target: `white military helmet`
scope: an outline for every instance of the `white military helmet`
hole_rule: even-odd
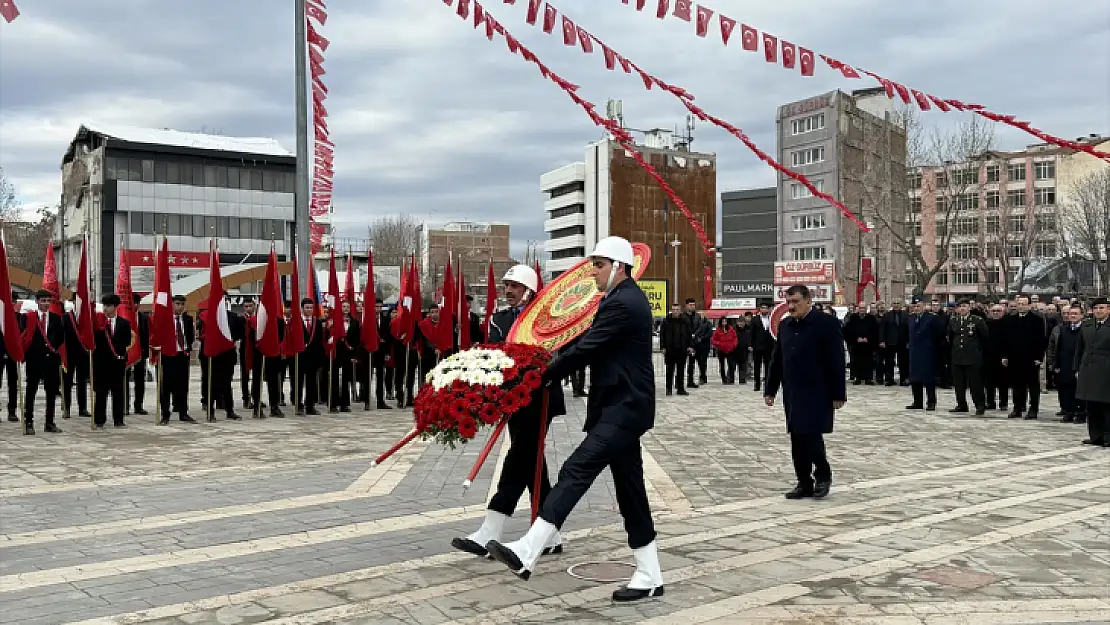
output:
[[[634,264],[635,260],[632,246],[629,241],[623,238],[614,236],[610,236],[602,239],[597,243],[593,251],[589,256],[605,258],[611,261],[621,263],[630,269]]]
[[[538,290],[538,277],[534,269],[521,263],[510,268],[503,277],[503,281],[509,281],[521,284],[530,290],[534,293]]]

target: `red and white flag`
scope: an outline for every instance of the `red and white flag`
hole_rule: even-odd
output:
[[[134,303],[131,282],[131,272],[126,250],[121,248],[118,273],[116,283],[116,293],[120,299],[120,304],[117,309],[117,315],[130,323],[132,334],[127,353],[127,366],[132,366],[141,359],[141,346],[139,340],[138,315]]]
[[[794,68],[796,60],[796,48],[794,44],[783,40],[781,41],[782,55],[782,63],[785,68],[790,69]]]
[[[493,264],[491,260],[488,266],[487,281],[487,296],[484,317],[482,324],[482,330],[488,342],[489,336],[490,320],[496,307],[497,295],[497,291]]]
[[[690,0],[675,0],[675,4],[673,12],[674,16],[687,22],[691,21],[691,7]]]
[[[701,37],[706,37],[708,32],[710,22],[714,13],[713,10],[699,4],[697,7],[696,30],[697,35]]]
[[[329,358],[335,359],[337,344],[345,338],[344,319],[339,294],[339,287],[336,269],[334,249],[332,249],[330,258],[328,291],[326,301],[329,308],[328,317],[331,322],[327,348]]]
[[[659,0],[657,10],[657,18],[663,19],[667,16],[669,9],[669,0]]]
[[[6,22],[11,23],[20,15],[20,11],[16,6],[13,0],[0,0],[0,15]]]
[[[64,310],[61,300],[61,293],[57,273],[57,268],[53,246],[47,246],[43,271],[43,277],[42,286],[43,290],[50,292],[53,298],[53,302],[49,310],[49,312],[62,316]]]
[[[343,299],[349,303],[353,315],[356,301],[356,292],[355,279],[356,269],[354,265],[351,252],[349,251],[348,255],[344,282]]]
[[[87,255],[88,251],[88,241],[86,236],[82,244],[82,252],[79,264],[74,310],[75,324],[78,337],[83,347],[87,350],[95,350],[94,321],[94,308],[90,293]]]
[[[460,267],[458,274],[457,291],[458,316],[459,332],[459,349],[464,350],[469,349],[473,343],[473,338],[470,334],[470,309],[469,302],[466,297],[466,288],[465,277]]]
[[[178,352],[178,347],[172,302],[172,294],[170,282],[168,242],[164,237],[162,248],[155,258],[154,287],[152,301],[152,310],[149,326],[149,341],[152,351],[152,361],[156,361],[159,356],[176,356]]]
[[[727,45],[736,25],[736,21],[722,14],[719,18],[722,39],[722,43]]]
[[[759,35],[756,29],[745,24],[741,24],[742,49],[746,51],[757,51],[759,44]]]
[[[282,305],[276,253],[272,244],[268,260],[266,272],[255,316],[255,344],[264,357],[276,357],[281,355],[281,340],[278,321],[282,318]]]
[[[372,250],[368,254],[367,277],[363,297],[363,311],[360,322],[361,342],[364,348],[371,353],[378,350],[380,339],[378,332],[378,324],[376,304],[376,296]]]
[[[569,19],[566,15],[562,15],[562,23],[563,41],[566,46],[573,46],[577,45],[577,28],[573,21]]]
[[[223,286],[219,258],[214,243],[210,243],[210,287],[207,302],[207,308],[204,312],[204,355],[209,358],[213,358],[235,348],[229,321],[225,290]]]
[[[285,356],[293,356],[299,354],[305,350],[304,321],[301,311],[301,299],[299,281],[299,272],[295,253],[292,258],[293,266],[291,281],[291,299],[290,318],[286,328],[286,332],[282,347]]]
[[[441,292],[439,323],[435,330],[439,337],[435,342],[439,345],[446,345],[449,350],[454,342],[454,322],[457,316],[458,307],[456,297],[461,296],[461,292],[457,294],[452,269],[452,265],[449,261],[446,267]]]
[[[776,37],[768,33],[764,32],[762,37],[766,61],[770,63],[776,63],[778,59],[778,41]]]
[[[543,0],[529,0],[529,4],[527,10],[526,20],[529,25],[535,25],[538,18],[540,8]]]
[[[7,356],[18,363],[24,362],[25,356],[16,307],[11,296],[12,292],[9,275],[9,269],[6,244],[0,234],[0,328]]]
[[[544,8],[544,17],[542,29],[545,33],[550,34],[554,29],[557,17],[557,10],[549,4],[546,4]]]
[[[815,60],[814,53],[808,49],[803,47],[799,47],[798,59],[800,67],[800,71],[803,76],[813,76],[815,68]]]

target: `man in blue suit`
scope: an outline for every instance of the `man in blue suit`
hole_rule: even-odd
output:
[[[541,553],[601,472],[608,466],[612,474],[616,497],[637,566],[629,583],[613,593],[614,601],[633,601],[662,595],[664,591],[655,539],[656,535],[644,483],[640,438],[654,426],[655,394],[652,355],[652,316],[648,299],[630,275],[635,260],[631,243],[616,236],[600,240],[590,256],[596,288],[604,294],[592,325],[575,345],[558,356],[551,364],[544,379],[551,386],[584,366],[589,366],[591,379],[584,430],[587,436],[566,461],[534,524],[523,538],[507,544],[491,540],[486,546],[491,556],[506,565],[522,579],[528,579]]]
[[[791,441],[791,452],[798,482],[795,488],[785,494],[786,499],[823,498],[830,492],[832,473],[826,455],[823,435],[833,432],[834,412],[846,404],[845,359],[841,327],[836,317],[823,314],[813,309],[809,289],[803,285],[793,285],[787,291],[788,317],[781,323],[773,352],[764,395],[766,406],[773,406],[780,383],[784,392],[783,404]]]

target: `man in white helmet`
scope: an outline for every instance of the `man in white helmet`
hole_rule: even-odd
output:
[[[524,580],[529,578],[543,549],[562,526],[571,511],[606,467],[611,471],[618,504],[636,562],[636,569],[629,583],[612,594],[615,601],[633,601],[662,595],[664,591],[656,544],[656,535],[644,483],[640,438],[654,426],[655,393],[652,357],[652,313],[647,297],[631,277],[635,257],[630,242],[617,236],[600,240],[590,256],[596,287],[604,293],[593,323],[576,344],[557,356],[544,376],[549,388],[557,387],[559,381],[583,366],[589,366],[591,379],[585,426],[586,438],[567,459],[534,524],[523,538],[505,545],[493,540],[486,547],[490,554]]]
[[[512,514],[525,490],[531,493],[533,489],[537,460],[543,389],[534,392],[530,403],[511,417],[508,424],[510,448],[505,458],[497,490],[489,503],[485,520],[477,531],[464,538],[455,537],[450,544],[457,549],[483,557],[489,555],[485,545],[491,541],[500,541],[505,523]],[[516,265],[508,270],[503,279],[504,294],[509,303],[509,308],[495,313],[491,317],[488,343],[503,343],[516,320],[535,294],[538,284],[538,276],[532,268],[525,265]],[[565,404],[561,387],[549,388],[548,425],[553,417],[565,414]],[[540,489],[540,502],[541,506],[552,489],[545,460],[543,465]],[[562,553],[562,541],[557,531],[549,537],[542,550],[545,553]]]

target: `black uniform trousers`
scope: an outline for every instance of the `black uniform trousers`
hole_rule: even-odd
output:
[[[46,396],[45,424],[50,425],[54,424],[56,399],[59,394],[61,378],[60,363],[59,358],[51,357],[26,361],[26,386],[24,412],[25,425],[33,425],[35,400],[40,384]]]
[[[560,470],[557,483],[546,497],[539,516],[560,529],[570,513],[603,470],[608,467],[612,475],[616,498],[628,537],[628,546],[634,550],[649,545],[656,537],[644,481],[640,439],[641,434],[602,421],[590,430],[583,441],[567,459]]]
[[[967,392],[969,388],[973,404],[977,409],[985,407],[985,396],[981,373],[982,369],[981,365],[964,365],[952,364],[952,375],[957,403],[957,407],[964,408],[968,407],[967,400]]]
[[[754,385],[756,389],[760,389],[762,380],[761,373],[761,368],[765,373],[769,371],[772,352],[763,350],[757,350],[752,352],[753,373]]]
[[[666,387],[667,391],[672,391],[672,384],[680,392],[685,390],[685,385],[683,377],[686,360],[689,355],[683,353],[677,354],[665,353],[664,357],[666,369]]]
[[[805,491],[812,491],[814,487],[814,482],[831,482],[832,475],[830,466],[827,460],[822,433],[804,433],[790,432],[791,453],[798,483]]]
[[[399,406],[403,406],[406,399],[410,404],[413,400],[413,389],[416,378],[418,374],[421,361],[415,352],[409,352],[406,363],[404,354],[397,360],[397,364],[402,366],[394,368],[394,375],[393,379],[394,385],[394,393]]]
[[[384,363],[374,363],[373,366],[375,381],[375,397],[378,405],[383,405],[387,396],[387,389],[392,389],[392,377],[391,375],[392,369],[384,366]]]
[[[1061,411],[1069,415],[1074,415],[1081,412],[1081,401],[1076,399],[1077,381],[1075,375],[1069,372],[1064,372],[1056,374],[1056,387]]]
[[[128,374],[134,383],[134,394],[132,398],[135,412],[137,412],[143,408],[145,393],[147,366],[147,360],[141,357],[133,366],[128,369]]]
[[[297,408],[306,411],[315,410],[319,399],[318,372],[318,365],[315,359],[305,357],[302,352],[298,365],[298,372],[299,396],[295,398]]]
[[[699,348],[695,347],[695,354],[687,356],[687,375],[688,381],[694,381],[695,365],[697,366],[700,380],[704,381],[707,377],[708,358],[709,354],[709,348]]]
[[[991,407],[996,407],[996,392],[997,394],[997,407],[1005,409],[1008,405],[1009,389],[1009,381],[1007,368],[999,363],[990,363],[983,366],[987,405]]]
[[[205,407],[204,410],[207,411],[208,399],[208,387],[209,361],[208,357],[203,354],[203,345],[202,343],[198,358],[201,371],[201,404]]]
[[[246,365],[246,349],[241,347],[237,350],[239,363],[241,394],[244,406],[249,405],[255,396],[251,382],[252,377],[256,375],[256,368],[260,370],[260,363],[251,363],[256,366],[248,369]]]
[[[1031,364],[1020,364],[1010,363],[1008,367],[1013,393],[1013,406],[1015,412],[1035,411],[1039,411],[1039,403],[1041,391],[1040,384],[1040,366]]]
[[[354,381],[354,368],[350,358],[337,357],[330,365],[330,406],[336,409],[351,408],[351,386]]]
[[[190,361],[190,355],[183,353],[172,356],[163,356],[161,365],[162,373],[160,405],[161,409],[160,415],[162,419],[169,419],[171,411],[184,418],[188,413],[188,392]]]
[[[742,346],[738,346],[731,354],[733,358],[737,369],[739,373],[739,381],[741,384],[746,383],[748,370],[748,358],[749,354],[748,349]]]
[[[497,491],[489,502],[488,509],[509,516],[513,514],[521,496],[526,491],[533,493],[539,441],[539,410],[532,409],[525,415],[518,414],[509,420],[507,428],[509,433],[510,447],[506,455],[498,485]],[[540,503],[541,509],[552,488],[550,481],[546,459],[544,457],[540,489]],[[549,416],[547,422],[549,427],[553,417]]]
[[[279,356],[273,357],[265,357],[263,364],[263,374],[265,378],[268,396],[270,410],[278,408],[282,400],[283,380],[283,373],[285,365],[285,359]],[[260,388],[256,393],[256,397],[260,395]]]
[[[252,357],[252,366],[248,369],[244,361],[240,361],[241,380],[246,380],[249,376],[249,392],[250,406],[256,409],[261,405],[262,385],[264,358],[258,351]],[[245,405],[249,402],[244,401]]]
[[[854,380],[861,381],[872,381],[874,372],[874,352],[870,343],[858,343],[850,346],[851,361],[850,364],[851,375]]]
[[[573,393],[579,395],[585,395],[586,368],[584,367],[571,373],[570,378]]]
[[[78,414],[83,416],[88,414],[89,356],[87,352],[77,355],[71,355],[69,359],[69,369],[64,372],[63,380],[64,406],[70,407],[71,414],[73,411],[73,405],[72,401],[74,384],[76,388]]]
[[[936,395],[936,383],[928,383],[924,384],[919,382],[912,382],[911,389],[914,406],[928,406],[935,407],[937,402]]]
[[[5,355],[0,363],[5,373],[6,382],[8,386],[8,413],[9,417],[15,417],[17,413],[18,401],[18,363]]]
[[[118,426],[124,424],[126,372],[123,360],[117,365],[96,369],[93,376],[95,393],[94,410],[94,423],[98,426],[105,426],[107,419],[107,403],[110,395],[112,402],[112,414],[113,424]]]
[[[230,349],[210,359],[208,372],[211,376],[211,396],[205,406],[206,413],[213,412],[216,405],[221,405],[228,416],[234,414],[234,405],[232,387],[236,357],[236,350]]]
[[[1110,403],[1104,402],[1086,401],[1088,431],[1090,440],[1105,443],[1110,442]]]

